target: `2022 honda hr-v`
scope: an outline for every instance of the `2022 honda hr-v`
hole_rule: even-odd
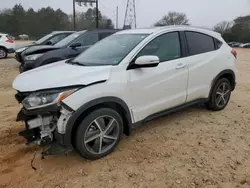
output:
[[[207,108],[216,111],[224,109],[228,104],[230,96],[236,85],[235,77],[236,71],[236,53],[222,38],[220,34],[207,30],[185,26],[171,26],[159,28],[128,30],[121,31],[100,41],[71,61],[62,61],[46,66],[35,69],[17,76],[13,83],[13,88],[17,90],[16,99],[24,105],[18,116],[17,120],[25,121],[25,129],[20,134],[30,142],[35,142],[41,145],[50,143],[55,140],[64,145],[73,147],[83,156],[89,159],[96,159],[104,157],[113,151],[118,144],[123,133],[129,135],[134,127],[144,122],[184,107],[203,102]]]

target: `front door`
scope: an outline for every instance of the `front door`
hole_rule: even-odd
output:
[[[170,32],[157,37],[147,44],[139,53],[136,57],[137,58],[144,55],[153,55],[158,56],[160,60],[160,64],[156,67],[146,68],[141,68],[129,70],[129,85],[131,90],[132,106],[132,111],[136,122],[144,119],[149,116],[153,114],[185,103],[187,95],[188,69],[185,63],[185,58],[182,58],[181,51],[180,41],[178,32]]]

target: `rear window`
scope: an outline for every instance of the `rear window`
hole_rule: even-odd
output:
[[[193,55],[200,54],[216,50],[213,37],[201,33],[193,32],[185,32],[187,40],[188,46],[189,55]]]
[[[110,35],[114,34],[112,33],[109,32],[105,33],[99,33],[99,39],[101,40],[109,36]]]
[[[6,35],[6,37],[8,40],[12,40],[12,38],[8,35]]]
[[[223,43],[219,40],[218,39],[214,39],[215,41],[216,48],[219,49],[222,45]]]

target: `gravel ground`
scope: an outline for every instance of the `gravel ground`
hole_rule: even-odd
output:
[[[23,128],[22,123],[15,122],[16,115],[20,107],[14,98],[15,91],[11,88],[11,84],[18,72],[18,63],[11,57],[6,60],[0,60],[0,117],[1,121],[0,128],[0,188],[11,187],[29,187],[33,188],[52,187],[62,188],[101,187],[148,187],[172,187],[189,188],[202,187],[215,188],[219,187],[224,188],[250,188],[250,78],[250,49],[238,49],[238,60],[237,65],[239,71],[236,90],[233,92],[231,100],[227,108],[220,112],[212,112],[200,107],[193,107],[153,121],[134,131],[132,136],[123,138],[115,152],[105,158],[95,161],[87,161],[73,153],[67,156],[61,155],[49,156],[42,160],[39,154],[39,149],[34,161],[35,170],[31,169],[30,162],[36,150],[35,146],[25,146],[23,139],[16,134]]]

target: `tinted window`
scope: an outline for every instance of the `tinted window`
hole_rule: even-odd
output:
[[[159,57],[160,61],[161,62],[175,59],[181,57],[181,52],[179,36],[178,32],[174,32],[172,33],[168,33],[160,36],[153,40],[148,44],[144,47],[144,49],[136,56],[139,57],[145,55],[154,55]]]
[[[81,32],[74,33],[65,38],[57,43],[55,46],[57,47],[61,47],[70,45],[75,39],[76,41],[79,36],[80,38],[80,34],[81,35],[85,32],[87,31],[79,31]]]
[[[6,35],[6,38],[10,40],[12,40],[12,38],[8,35]]]
[[[54,35],[50,34],[48,35],[47,35],[43,37],[37,41],[36,42],[37,44],[41,44],[45,42]]]
[[[95,44],[99,40],[98,35],[97,33],[93,33],[85,35],[75,42],[76,43],[81,43],[81,46],[87,46]]]
[[[215,50],[215,48],[213,38],[207,35],[199,33],[193,32],[185,32],[188,44],[189,55],[194,55],[209,52]]]
[[[215,40],[215,41],[217,49],[219,49],[222,45],[223,43],[220,41],[216,39]]]
[[[59,34],[55,36],[50,39],[50,41],[52,42],[52,46],[53,45],[57,43],[63,39],[67,36],[69,35],[67,34]]]
[[[100,33],[99,36],[100,41],[101,40],[107,37],[108,36],[114,34],[112,33]]]

